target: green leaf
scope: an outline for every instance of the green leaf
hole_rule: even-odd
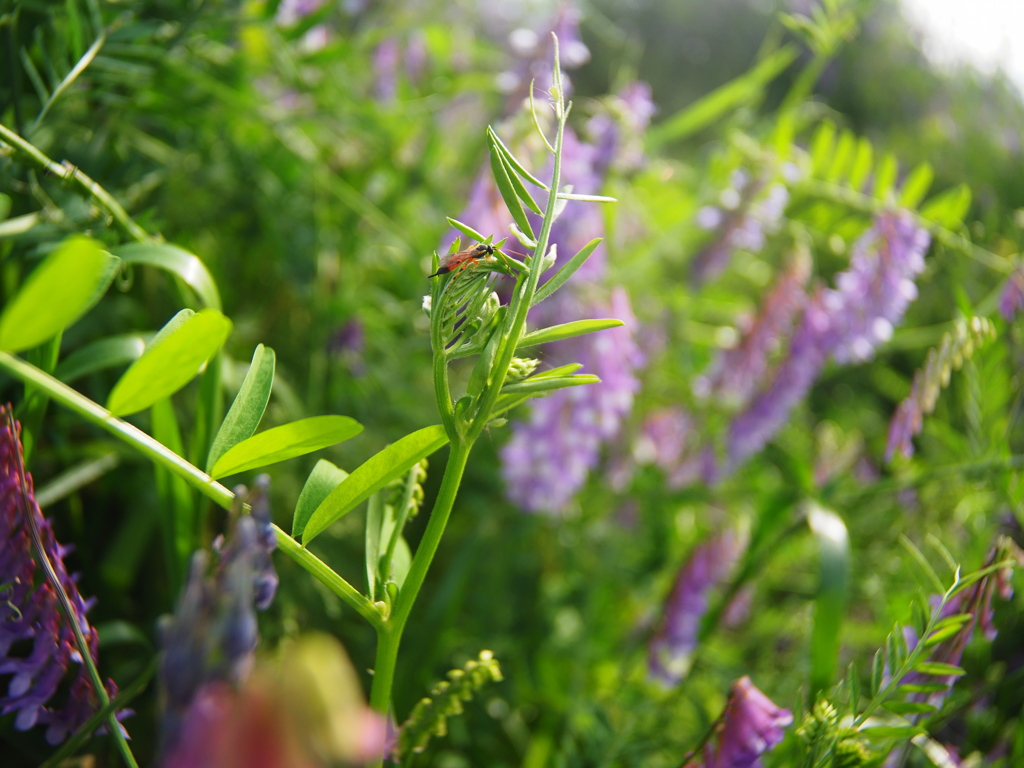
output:
[[[500,153],[508,165],[520,176],[541,189],[548,190],[548,186],[530,173],[508,148],[494,130],[488,125],[487,132],[487,136],[491,142]]]
[[[317,507],[304,529],[302,539],[305,545],[330,525],[396,478],[408,471],[414,464],[437,450],[449,441],[443,425],[434,425],[409,434],[382,450],[355,470]]]
[[[841,134],[828,170],[826,174],[826,181],[840,182],[846,177],[848,169],[852,163],[856,146],[856,138],[850,130],[844,130]]]
[[[12,200],[10,196],[0,193],[0,222],[4,221],[9,214],[12,206]]]
[[[921,216],[925,219],[934,222],[947,229],[955,230],[961,226],[971,204],[971,190],[966,184],[960,184],[929,199],[920,209]]]
[[[336,415],[310,417],[272,428],[241,441],[226,451],[215,463],[210,475],[217,478],[276,463],[328,447],[352,438],[363,431],[362,425],[348,417]]]
[[[470,226],[448,216],[447,220],[451,226],[458,230],[469,237],[479,242],[484,242],[486,239],[484,235],[478,232]],[[457,246],[455,250],[459,250]]]
[[[876,696],[880,690],[883,677],[885,664],[884,651],[880,649],[875,654],[873,659],[871,675],[871,688],[870,690],[872,697]]]
[[[518,344],[517,349],[565,339],[575,337],[608,329],[623,326],[625,322],[615,319],[591,319],[571,322],[557,325],[535,331],[524,335]]]
[[[916,714],[929,714],[938,710],[936,706],[921,702],[911,702],[889,701],[884,704],[884,708],[889,711],[899,715]]]
[[[849,579],[849,537],[844,522],[835,512],[816,505],[808,509],[808,524],[817,542],[819,551],[819,585],[815,604],[814,623],[811,636],[810,659],[810,684],[808,693],[812,702],[817,700],[818,693],[829,688],[835,675],[839,651],[839,635],[846,608]]]
[[[871,172],[873,157],[873,148],[870,142],[866,139],[862,137],[857,141],[857,148],[853,163],[848,180],[848,185],[853,189],[857,191],[861,191]]]
[[[232,329],[231,321],[215,309],[205,309],[197,313],[182,309],[156,336],[139,359],[131,365],[114,387],[109,397],[107,407],[115,415],[121,416],[137,412],[175,393],[195,377],[202,365],[208,361],[225,342]]]
[[[851,662],[848,668],[847,675],[847,686],[849,694],[849,706],[851,716],[856,717],[859,709],[860,691],[860,681],[857,667],[855,663]]]
[[[935,630],[922,641],[922,647],[930,647],[936,645],[949,638],[956,635],[961,631],[961,627],[952,625]]]
[[[206,465],[208,473],[220,457],[230,448],[254,434],[264,413],[270,397],[273,385],[276,359],[275,351],[260,344],[256,348],[249,368],[239,390],[212,443]]]
[[[315,510],[326,497],[343,481],[348,477],[348,473],[341,469],[326,459],[321,459],[317,463],[307,479],[300,494],[294,511],[291,535],[296,538],[301,536],[306,525]]]
[[[532,211],[538,215],[543,216],[544,213],[525,187],[500,147],[494,145],[500,161],[518,198]]]
[[[597,375],[587,374],[577,374],[572,376],[562,377],[532,377],[528,379],[507,384],[501,390],[503,394],[539,393],[557,389],[590,384],[600,383],[601,379]]]
[[[923,674],[941,676],[961,676],[966,674],[965,670],[955,665],[939,662],[924,661],[914,665],[913,670]]]
[[[794,61],[798,50],[793,46],[786,46],[776,51],[741,76],[710,92],[649,131],[648,142],[652,147],[687,138],[708,126],[729,112],[749,102],[759,99],[765,93],[765,86]]]
[[[546,282],[535,294],[532,305],[536,305],[548,297],[561,287],[586,261],[590,257],[597,247],[602,242],[602,238],[596,238],[591,241],[578,252]]]
[[[888,154],[883,158],[876,171],[873,192],[873,196],[878,199],[886,200],[893,189],[898,176],[899,168],[898,162],[894,155]]]
[[[495,182],[509,212],[513,219],[522,231],[532,239],[537,239],[522,204],[516,192],[509,175],[493,143],[489,145],[490,151],[490,163]]]
[[[811,140],[810,150],[812,169],[812,177],[823,178],[827,176],[827,168],[830,163],[834,149],[836,128],[833,123],[827,121],[820,124]]]
[[[933,683],[916,683],[899,685],[895,690],[896,697],[904,697],[914,694],[944,692],[950,687],[947,684],[939,682]]]
[[[142,335],[133,333],[103,338],[92,342],[70,354],[57,366],[54,373],[55,377],[69,384],[82,377],[99,371],[132,363],[142,355],[146,346],[146,338]]]
[[[366,518],[365,531],[365,562],[367,574],[367,594],[371,601],[378,600],[378,586],[381,586],[380,566],[382,538],[387,535],[383,529],[386,523],[387,511],[380,490],[370,495]]]
[[[907,740],[923,732],[923,729],[907,724],[909,725],[890,726],[864,727],[860,729],[859,733],[866,738],[878,740],[892,740],[896,739]]]
[[[558,200],[585,202],[608,203],[618,202],[618,198],[600,195],[584,194],[568,192],[559,192],[556,196]]]
[[[19,352],[39,345],[56,335],[75,322],[100,300],[116,273],[120,260],[103,250],[99,243],[87,237],[76,235],[66,239],[30,274],[21,288],[0,314],[0,349],[12,352]]]
[[[195,255],[179,247],[166,243],[130,243],[113,248],[113,253],[123,259],[126,263],[152,266],[172,273],[190,286],[205,307],[221,310],[221,301],[216,284],[203,262]]]
[[[934,173],[930,164],[924,162],[915,167],[908,176],[900,191],[899,200],[900,205],[910,209],[916,208],[925,197],[934,177]]]

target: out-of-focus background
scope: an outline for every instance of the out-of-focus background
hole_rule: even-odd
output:
[[[484,690],[414,764],[440,766],[678,766],[720,716],[730,683],[746,674],[779,705],[801,713],[815,685],[837,683],[853,660],[865,675],[896,620],[908,625],[911,599],[934,590],[899,539],[906,537],[948,576],[935,541],[968,570],[978,569],[1000,533],[1021,538],[1021,330],[999,300],[1017,266],[1024,215],[1024,12],[1018,2],[744,0],[579,2],[366,2],[358,0],[55,2],[4,0],[0,30],[0,120],[53,157],[76,165],[109,190],[144,228],[197,255],[210,268],[233,326],[222,373],[229,403],[258,342],[277,352],[277,379],[264,426],[319,414],[347,414],[367,427],[359,439],[271,468],[274,519],[286,529],[303,483],[319,456],[349,470],[403,434],[436,422],[427,320],[421,309],[433,253],[452,242],[447,215],[501,237],[509,220],[487,185],[486,126],[546,173],[527,107],[531,78],[542,103],[550,86],[550,33],[556,30],[574,105],[566,178],[579,191],[616,197],[616,206],[570,205],[556,241],[570,254],[595,236],[606,240],[564,301],[536,323],[585,315],[621,317],[628,327],[545,352],[544,365],[583,361],[604,383],[539,400],[488,432],[476,447],[443,544],[405,636],[394,697],[401,717],[448,671],[490,648],[506,678]],[[123,687],[156,653],[158,618],[174,609],[183,572],[169,567],[155,510],[168,503],[142,459],[52,404],[40,425],[30,468],[38,490],[75,465],[109,455],[101,476],[45,506],[84,595],[94,595],[102,668]],[[1020,596],[996,602],[996,640],[977,639],[963,655],[970,682],[958,686],[929,730],[936,742],[987,765],[1024,765]],[[0,283],[6,299],[54,240],[82,230],[113,246],[123,235],[69,186],[0,157],[0,190],[11,202],[0,228]],[[680,573],[700,546],[724,536],[752,543],[725,602],[726,579],[706,601],[718,606],[666,682],[649,670],[649,654]],[[263,649],[314,629],[340,636],[368,688],[374,638],[363,622],[286,558],[276,555],[282,588],[259,622]],[[120,278],[102,304],[63,336],[61,358],[107,335],[153,333],[179,309],[178,284],[141,266]],[[799,360],[800,313],[818,296],[840,295],[859,258],[897,260],[910,253],[892,291],[878,290],[845,308],[871,331]],[[848,586],[838,602],[834,678],[826,680],[811,651],[823,609],[819,542],[806,526],[811,504],[831,509],[848,530]],[[363,511],[326,530],[313,549],[353,583],[363,585]],[[945,348],[929,379],[936,395],[908,449],[889,425],[915,392],[915,373]],[[37,766],[50,752],[42,737],[0,716],[0,764]],[[126,722],[142,762],[158,753],[159,700],[151,684]],[[102,403],[123,366],[88,371],[73,385]],[[71,88],[44,104],[102,28],[105,42]],[[187,453],[195,422],[196,382],[174,400]],[[437,455],[426,483],[426,505],[407,536],[418,540],[444,464]],[[208,508],[203,545],[224,527],[222,514]],[[748,371],[732,352],[756,347],[763,359]],[[789,766],[795,735],[765,763]],[[877,220],[895,204],[915,219]],[[3,379],[4,398],[21,399],[21,386]]]

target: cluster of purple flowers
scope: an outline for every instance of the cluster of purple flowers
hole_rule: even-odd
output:
[[[1017,268],[1008,277],[1000,294],[999,303],[999,312],[1008,323],[1012,321],[1024,306],[1024,270]]]
[[[79,650],[71,623],[62,613],[60,599],[54,585],[37,570],[40,559],[39,546],[55,572],[61,589],[67,595],[77,624],[86,641],[92,661],[96,664],[99,638],[85,616],[94,602],[81,597],[74,577],[69,574],[63,561],[70,548],[61,546],[35,500],[31,474],[25,472],[18,423],[13,431],[9,425],[10,406],[0,407],[0,678],[6,682],[6,693],[0,696],[0,714],[16,713],[14,728],[24,731],[38,724],[46,727],[46,740],[53,745],[61,742],[95,713],[100,703]],[[55,701],[58,688],[71,669],[77,670],[63,705]],[[118,690],[110,679],[105,684],[107,696],[113,697]]]
[[[744,546],[739,536],[732,532],[726,532],[699,545],[679,572],[673,589],[666,603],[659,628],[648,646],[648,671],[651,677],[668,686],[677,685],[689,671],[693,653],[696,649],[701,623],[708,608],[711,593],[728,579]]]
[[[793,723],[793,716],[790,710],[777,706],[753,684],[749,677],[745,676],[733,683],[726,707],[716,728],[717,738],[705,746],[701,762],[688,762],[686,768],[763,768],[761,757],[780,743],[784,736],[784,729]]]
[[[767,236],[778,231],[790,194],[784,183],[763,178],[755,178],[742,168],[732,172],[730,186],[719,194],[719,206],[706,206],[698,212],[696,221],[699,227],[716,233],[714,240],[696,256],[691,267],[691,276],[698,285],[720,274],[728,264],[734,250],[744,250],[757,253],[763,249]]]
[[[902,318],[909,304],[918,295],[914,279],[924,269],[924,256],[930,244],[930,235],[905,212],[879,213],[871,227],[854,245],[850,268],[836,276],[836,288],[819,287],[807,302],[785,358],[777,368],[770,382],[732,423],[727,438],[727,469],[733,469],[743,460],[763,447],[786,421],[793,407],[804,398],[830,356],[840,363],[860,362],[870,359],[876,347],[891,338],[894,327]]]
[[[255,610],[269,607],[279,582],[271,560],[271,553],[276,546],[269,505],[269,478],[264,475],[257,479],[255,491],[247,497],[252,509],[251,515],[237,515],[228,538],[219,538],[214,547],[220,556],[211,576],[207,575],[209,558],[205,552],[197,552],[193,558],[187,583],[176,611],[161,627],[162,654],[160,672],[163,686],[165,714],[163,732],[165,766],[184,766],[183,757],[193,749],[189,731],[183,726],[208,699],[204,692],[226,684],[236,684],[245,679],[252,667],[258,634]],[[236,499],[246,498],[245,487],[236,489]]]

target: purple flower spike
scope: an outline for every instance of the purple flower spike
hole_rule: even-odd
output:
[[[37,724],[46,726],[46,740],[53,745],[61,742],[94,714],[100,703],[77,645],[73,629],[61,611],[59,595],[46,577],[37,577],[36,552],[33,545],[33,527],[38,533],[42,548],[70,602],[75,620],[85,639],[94,665],[97,661],[98,637],[85,616],[93,601],[83,600],[73,577],[68,572],[62,559],[69,549],[60,546],[35,500],[32,477],[24,470],[18,423],[12,431],[9,425],[10,406],[0,407],[0,685],[6,689],[0,700],[0,716],[17,712],[14,725],[17,730],[27,730]],[[59,686],[71,667],[78,668],[63,706],[54,701]],[[117,688],[109,679],[105,686],[108,696],[116,696]]]
[[[278,582],[270,554],[276,546],[276,536],[270,519],[268,475],[260,475],[250,495],[242,485],[235,489],[237,499],[247,499],[252,509],[252,515],[238,515],[228,536],[213,542],[220,560],[208,576],[209,555],[198,551],[193,557],[188,580],[174,616],[166,618],[161,627],[162,654],[160,672],[164,692],[165,712],[163,739],[166,752],[178,742],[186,714],[199,691],[212,682],[240,683],[251,670],[259,637],[255,609],[265,609],[272,601]]]
[[[1024,271],[1019,268],[1013,271],[1007,279],[1001,292],[999,302],[999,312],[1008,323],[1012,321],[1024,306]]]
[[[778,367],[771,382],[732,423],[727,440],[730,469],[761,449],[785,423],[791,411],[806,395],[831,355],[840,364],[865,361],[873,356],[875,348],[889,339],[917,292],[914,278],[923,270],[925,253],[930,243],[928,232],[917,226],[908,213],[880,213],[872,226],[854,245],[850,268],[836,276],[836,288],[820,288],[806,305],[802,319],[794,334],[787,357]]]
[[[705,748],[703,758],[703,768],[763,768],[761,756],[772,749],[782,741],[785,728],[793,723],[793,714],[788,710],[777,706],[763,693],[755,687],[749,677],[744,676],[733,684],[726,708],[717,727],[718,733],[717,744],[708,744]]]
[[[739,538],[735,533],[727,532],[698,546],[678,574],[674,588],[666,603],[661,626],[649,645],[648,668],[650,676],[668,686],[676,685],[688,674],[693,652],[697,646],[700,626],[708,607],[711,592],[727,578],[734,566],[742,548]]]

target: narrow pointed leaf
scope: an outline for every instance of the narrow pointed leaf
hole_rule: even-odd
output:
[[[849,185],[853,190],[861,191],[870,174],[873,160],[873,148],[870,142],[863,137],[859,139],[855,156],[848,180]]]
[[[538,290],[533,299],[533,306],[547,298],[562,286],[588,259],[602,242],[602,238],[596,238],[581,249]]]
[[[54,372],[55,377],[69,384],[82,377],[98,371],[130,364],[142,355],[146,346],[146,336],[132,333],[99,339],[82,347],[69,355],[59,363]]]
[[[934,177],[934,173],[931,165],[925,162],[916,166],[907,178],[900,191],[899,200],[900,204],[906,208],[913,209],[917,207],[925,197]]]
[[[849,706],[851,715],[855,718],[859,711],[860,689],[860,681],[858,671],[855,663],[851,662],[848,668],[847,677],[847,684],[849,696]]]
[[[908,725],[867,727],[861,728],[858,733],[868,739],[881,740],[893,740],[898,739],[907,740],[923,732],[923,729],[908,724]]]
[[[872,698],[879,693],[884,673],[884,653],[880,648],[874,655],[871,674],[871,686],[870,691]]]
[[[270,397],[273,385],[276,359],[275,351],[260,344],[256,348],[249,368],[239,390],[212,443],[207,461],[208,473],[223,454],[231,448],[254,434],[264,413]]]
[[[922,674],[941,676],[961,676],[966,674],[965,670],[955,665],[945,663],[925,661],[917,664],[912,669]]]
[[[895,693],[897,697],[905,697],[912,694],[945,692],[950,687],[944,683],[938,682],[933,683],[921,683],[905,684],[897,686]]]
[[[598,376],[590,374],[579,374],[571,376],[560,377],[533,378],[505,385],[502,389],[503,394],[535,393],[576,386],[599,383],[602,381]]]
[[[548,186],[530,173],[508,148],[494,130],[489,125],[487,131],[487,135],[495,147],[501,154],[506,163],[520,176],[539,188],[548,191]]]
[[[899,173],[899,166],[895,156],[891,154],[887,154],[883,158],[876,171],[873,192],[874,197],[884,200],[887,199],[894,187]]]
[[[362,425],[349,417],[333,415],[306,418],[270,429],[243,440],[225,452],[214,465],[211,476],[217,478],[276,463],[334,445],[358,435],[363,429]]]
[[[912,702],[891,701],[884,703],[884,708],[889,711],[899,715],[916,714],[929,714],[938,710],[935,706],[922,702]]]
[[[154,403],[175,393],[196,376],[201,366],[209,360],[225,342],[232,329],[231,321],[217,310],[207,309],[188,315],[189,310],[183,310],[156,336],[139,359],[131,365],[114,387],[108,400],[107,408],[115,415],[126,415],[145,409]]]
[[[618,202],[617,198],[599,195],[585,194],[566,192],[559,192],[556,198],[560,200],[585,202],[608,203]]]
[[[543,215],[543,212],[537,203],[532,197],[506,158],[499,150],[498,157],[502,164],[517,196],[529,209],[538,215]]]
[[[307,479],[300,494],[294,511],[291,535],[297,539],[301,536],[306,525],[315,510],[330,493],[343,481],[348,477],[348,473],[341,469],[326,459],[321,459],[317,463]]]
[[[447,217],[449,224],[453,227],[469,237],[479,242],[485,241],[486,237],[468,225],[450,217]]]
[[[512,184],[510,177],[493,144],[490,144],[490,163],[495,182],[509,212],[513,219],[522,231],[533,239],[536,237],[522,204]]]
[[[624,322],[617,319],[592,319],[571,322],[557,325],[531,332],[523,336],[517,348],[527,347],[579,336],[612,328],[623,326]]]
[[[434,425],[407,435],[381,451],[351,473],[317,508],[305,526],[302,539],[305,545],[330,525],[396,478],[408,471],[412,465],[434,452],[449,441],[443,425]]]
[[[103,250],[98,242],[83,236],[72,236],[66,240],[42,261],[27,278],[24,284],[0,315],[0,349],[12,352],[19,352],[39,345],[56,335],[75,322],[100,300],[116,273],[121,260]]]
[[[216,284],[203,262],[195,255],[177,246],[166,243],[129,243],[113,249],[113,253],[123,259],[126,263],[152,266],[174,274],[186,283],[195,293],[205,307],[221,310],[221,301]]]

